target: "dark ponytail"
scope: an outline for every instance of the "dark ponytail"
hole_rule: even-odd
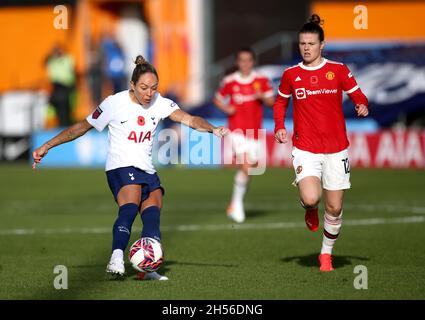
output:
[[[136,66],[133,71],[132,75],[131,80],[135,85],[141,76],[146,73],[151,73],[155,75],[158,80],[159,78],[157,72],[154,66],[149,63],[142,55],[138,55],[140,56],[137,56],[135,62]]]
[[[299,32],[299,34],[306,33],[313,33],[318,34],[320,42],[324,41],[325,36],[324,35],[324,31],[322,27],[320,26],[322,25],[324,21],[316,14],[312,14],[312,15],[308,20],[302,27]]]

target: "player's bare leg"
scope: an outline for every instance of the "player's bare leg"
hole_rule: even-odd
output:
[[[138,204],[140,203],[141,193],[141,186],[136,184],[134,185],[127,185],[122,187],[118,193],[117,198],[117,202],[119,206],[121,206],[128,203],[133,203]]]
[[[298,181],[298,187],[300,196],[300,200],[301,204],[306,211],[305,214],[305,221],[308,229],[314,232],[318,230],[319,225],[318,212],[318,207],[321,197],[322,188],[321,187],[321,182],[319,178],[314,176],[308,176]]]
[[[156,189],[150,193],[148,198],[140,203],[140,213],[143,221],[143,214],[149,212],[144,210],[149,209],[149,208],[159,210],[162,208],[163,198],[163,194],[161,189]],[[140,272],[136,275],[138,280],[162,280],[160,281],[168,280],[168,277],[161,275],[156,272]],[[159,219],[158,222],[159,224]]]
[[[148,198],[142,202],[140,204],[140,212],[142,212],[147,208],[152,206],[156,206],[162,209],[162,203],[163,195],[161,190],[160,189],[156,189],[150,193]]]
[[[141,185],[127,185],[122,187],[117,196],[117,202],[120,208],[117,220],[114,225],[113,236],[113,251],[109,262],[106,269],[107,273],[120,277],[124,275],[125,271],[124,258],[124,250],[128,243],[131,232],[131,226],[137,213],[141,195]]]
[[[244,162],[235,175],[233,191],[231,203],[229,205],[227,209],[227,216],[237,223],[241,223],[245,221],[245,213],[243,201],[246,192],[249,184],[250,178],[248,173],[251,166],[246,160],[246,154],[245,157]]]
[[[344,190],[335,190],[337,191],[324,190],[325,211],[324,218],[324,226],[322,247],[320,257],[319,255],[320,269],[322,271],[330,271],[334,270],[332,264],[332,250],[335,243],[339,235],[342,224],[342,210],[343,204]]]

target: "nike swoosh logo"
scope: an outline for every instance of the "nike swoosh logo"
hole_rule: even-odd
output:
[[[124,120],[126,121],[121,121],[121,124],[123,124],[127,122],[129,120]]]

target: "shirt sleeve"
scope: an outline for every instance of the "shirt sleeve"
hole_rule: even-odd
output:
[[[266,78],[264,78],[264,79],[261,83],[261,90],[264,95],[266,98],[273,97],[274,95],[274,91],[270,81]]]
[[[163,120],[170,116],[172,113],[180,108],[177,104],[177,103],[169,99],[166,99],[165,97],[164,102],[162,105],[161,115],[160,116],[162,120]]]
[[[228,84],[223,80],[218,90],[217,90],[215,94],[215,98],[223,102],[224,102],[224,100],[231,92],[230,93],[230,88]]]
[[[343,64],[341,69],[340,76],[343,90],[349,94],[359,89],[359,87],[353,75],[349,69],[345,64]]]
[[[287,71],[284,71],[283,75],[282,76],[278,91],[278,95],[279,95],[284,98],[290,98],[292,90],[291,87],[290,79]]]
[[[291,96],[291,86],[289,77],[286,71],[285,71],[282,76],[278,92],[273,108],[275,128],[274,130],[275,132],[280,129],[284,129],[285,127],[284,122],[289,101],[289,99]]]
[[[358,85],[354,77],[348,67],[344,64],[342,67],[341,71],[341,75],[342,87],[343,89],[348,95],[355,105],[364,104],[362,105],[368,106],[368,100]]]
[[[96,130],[100,132],[101,131],[112,121],[113,117],[113,105],[111,101],[111,96],[110,96],[104,100],[86,119]]]
[[[285,125],[284,122],[288,105],[289,103],[289,99],[285,98],[278,94],[274,103],[273,108],[273,114],[275,127],[274,130],[275,134],[279,129],[285,129]]]

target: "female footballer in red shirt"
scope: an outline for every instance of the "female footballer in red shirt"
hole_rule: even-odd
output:
[[[312,231],[319,230],[318,207],[323,191],[325,206],[323,239],[321,252],[319,259],[321,271],[332,271],[332,249],[337,239],[342,225],[343,203],[344,191],[350,188],[350,168],[347,149],[349,145],[342,107],[343,90],[347,93],[354,104],[359,117],[366,117],[368,113],[368,100],[358,86],[354,77],[345,64],[328,60],[322,56],[324,45],[324,32],[321,26],[321,21],[318,15],[313,14],[309,21],[299,30],[299,48],[303,61],[285,70],[282,76],[277,98],[274,104],[275,138],[280,143],[287,143],[287,132],[284,125],[284,119],[290,96],[293,97],[294,124],[292,157],[301,204],[306,210],[305,219],[307,227]]]
[[[237,71],[226,76],[223,80],[220,87],[217,91],[214,98],[214,104],[221,110],[228,115],[228,125],[231,132],[229,136],[232,146],[232,151],[236,156],[240,164],[234,179],[233,192],[230,203],[227,210],[227,216],[239,224],[245,221],[245,213],[243,200],[249,184],[250,178],[250,169],[257,166],[261,156],[264,154],[265,146],[262,142],[259,136],[259,132],[262,128],[263,114],[263,104],[272,107],[274,102],[274,92],[271,84],[267,77],[258,73],[255,69],[256,57],[255,52],[249,48],[240,48],[236,55],[236,61]]]

